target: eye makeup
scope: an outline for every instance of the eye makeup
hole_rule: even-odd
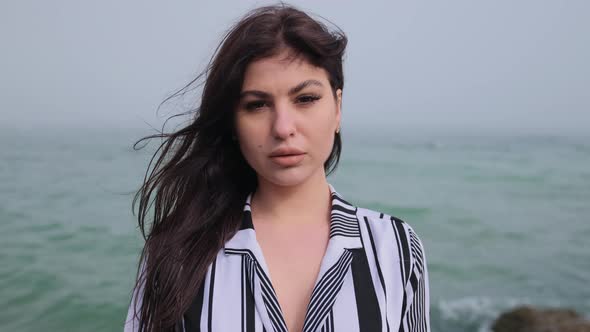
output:
[[[254,111],[259,110],[265,107],[268,107],[271,103],[264,99],[257,99],[259,100],[254,100],[246,102],[243,104],[242,108],[247,111]],[[309,93],[311,94],[306,94],[299,96],[295,99],[295,103],[301,105],[305,106],[310,105],[321,99],[323,97],[318,94]]]

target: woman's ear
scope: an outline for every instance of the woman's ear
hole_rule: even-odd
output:
[[[336,92],[336,119],[337,127],[336,133],[339,133],[340,129],[341,120],[341,116],[342,96],[342,90],[340,89],[339,88]]]

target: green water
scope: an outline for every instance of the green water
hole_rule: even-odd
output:
[[[329,180],[337,190],[355,204],[393,214],[409,222],[417,231],[425,245],[430,274],[432,331],[488,331],[492,319],[501,311],[518,304],[571,307],[586,315],[590,314],[590,137],[451,134],[397,134],[393,132],[360,132],[344,134],[344,153],[339,169]],[[122,331],[141,241],[130,207],[133,193],[139,186],[149,157],[148,150],[134,152],[130,145],[148,131],[112,130],[46,130],[42,131],[5,129],[1,132],[0,165],[0,331]]]

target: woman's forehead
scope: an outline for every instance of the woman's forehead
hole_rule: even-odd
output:
[[[327,73],[323,68],[314,66],[303,57],[286,57],[285,54],[278,54],[273,56],[256,60],[248,65],[245,72],[242,90],[257,89],[265,89],[296,85],[305,80],[316,80],[324,83],[328,83],[328,78]]]

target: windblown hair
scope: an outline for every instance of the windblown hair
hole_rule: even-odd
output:
[[[239,97],[246,68],[253,61],[275,55],[286,48],[296,57],[304,59],[313,65],[326,70],[335,99],[337,89],[343,89],[342,59],[348,39],[340,29],[331,30],[305,13],[289,5],[280,4],[257,8],[247,14],[228,31],[215,51],[206,69],[196,78],[164,101],[185,92],[204,76],[205,80],[199,106],[187,113],[193,117],[189,124],[171,133],[162,132],[142,138],[135,143],[134,148],[142,141],[157,138],[163,139],[149,163],[142,186],[133,198],[133,212],[139,199],[138,222],[145,241],[135,287],[136,314],[139,319],[139,331],[172,331],[187,310],[202,284],[208,267],[223,246],[239,229],[246,197],[257,188],[256,173],[247,163],[241,153],[237,142],[233,139],[235,110]],[[342,146],[340,134],[336,132],[332,151],[323,166],[329,175],[337,166]],[[146,223],[153,205],[153,221]]]

